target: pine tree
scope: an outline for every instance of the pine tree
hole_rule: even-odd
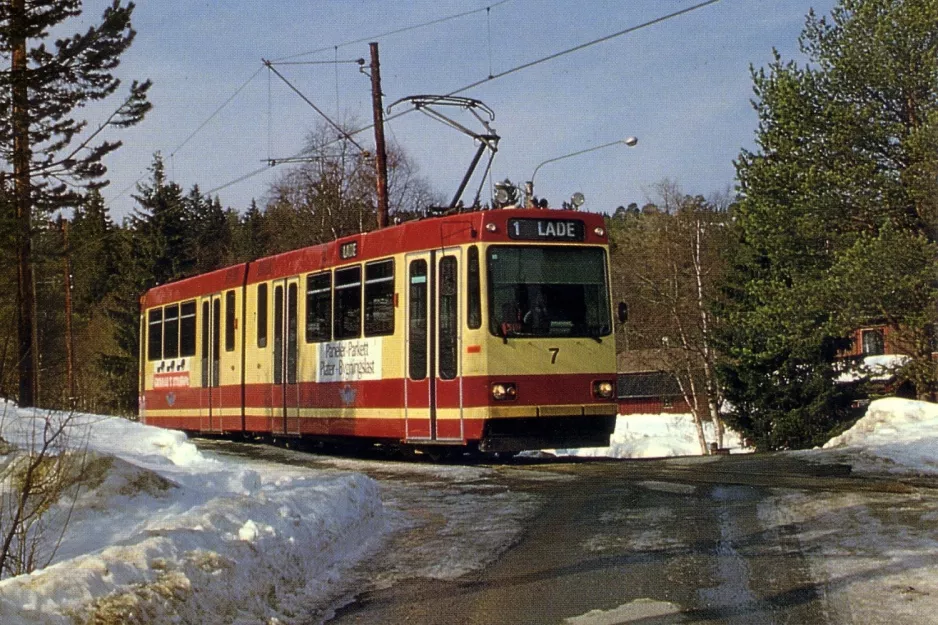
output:
[[[214,270],[230,264],[233,258],[233,242],[228,217],[217,197],[213,200],[206,196],[201,195],[198,186],[194,186],[184,201],[188,215],[190,227],[188,231],[189,247],[189,255],[193,261],[192,272],[201,273]]]
[[[106,310],[111,329],[112,345],[100,354],[96,363],[108,394],[106,400],[107,412],[133,416],[137,411],[140,334],[139,327],[140,314],[139,297],[153,280],[152,270],[142,264],[140,255],[136,253],[137,240],[131,226],[119,227],[109,241],[120,260],[119,271],[114,275],[113,289],[106,305]]]
[[[936,260],[926,258],[935,241],[938,192],[938,0],[841,0],[829,18],[809,14],[799,43],[810,62],[804,67],[776,56],[769,68],[752,72],[759,123],[756,152],[743,151],[737,164],[742,200],[733,215],[739,243],[734,249],[720,336],[725,360],[722,366],[727,395],[733,408],[731,419],[761,447],[782,448],[815,445],[851,416],[849,408],[857,389],[837,382],[842,370],[837,356],[849,345],[849,332],[870,321],[891,323],[898,332],[913,327],[922,335],[934,321]],[[900,253],[886,254],[878,267],[856,262],[887,230],[895,245],[918,248],[926,268],[901,286],[925,297],[892,298],[892,302],[914,302],[913,310],[891,305],[874,311],[862,304],[879,272],[897,275],[910,270]]]
[[[72,273],[73,314],[72,319],[75,368],[74,374],[77,382],[77,394],[75,405],[80,410],[92,412],[122,412],[114,394],[115,386],[111,370],[101,364],[117,351],[114,338],[116,327],[109,313],[113,307],[123,269],[127,264],[123,253],[125,248],[122,243],[124,233],[120,227],[114,224],[99,192],[93,191],[82,205],[76,206],[69,231],[69,250]]]
[[[31,406],[37,398],[38,341],[35,315],[36,301],[33,285],[33,221],[43,222],[52,210],[77,203],[82,190],[104,185],[103,157],[119,147],[121,142],[103,139],[108,128],[125,128],[139,122],[150,107],[145,97],[151,83],[132,83],[128,93],[95,129],[89,129],[88,123],[78,117],[79,111],[90,104],[103,101],[116,94],[121,83],[112,73],[135,36],[130,20],[134,4],[123,5],[117,0],[103,12],[101,23],[71,37],[56,36],[53,48],[45,44],[56,33],[81,16],[81,0],[13,0],[0,3],[0,55],[8,59],[9,72],[0,73],[0,139],[10,168],[0,174],[0,186],[7,190],[6,177],[11,177],[13,201],[3,202],[3,208],[15,217],[14,240],[17,270],[17,357],[19,372],[19,402]]]
[[[251,261],[271,253],[270,237],[265,225],[265,215],[258,207],[256,201],[252,200],[250,207],[239,221],[237,226],[234,230],[235,234],[235,242],[236,258],[238,262]]]
[[[101,366],[109,377],[113,394],[113,404],[119,413],[131,415],[136,411],[139,349],[139,296],[148,289],[189,275],[195,270],[190,235],[192,224],[181,187],[166,178],[162,157],[157,153],[150,168],[151,176],[150,181],[138,185],[135,197],[138,207],[112,241],[122,260],[108,307],[108,316],[113,324],[114,350],[101,356]]]
[[[151,178],[148,183],[139,184],[134,198],[139,205],[130,220],[133,242],[134,266],[141,293],[146,289],[190,275],[194,271],[195,261],[190,237],[192,224],[189,211],[180,186],[166,178],[164,165],[161,155],[157,153],[150,168]]]
[[[96,306],[102,303],[112,290],[119,266],[118,252],[113,243],[116,227],[111,218],[102,196],[98,191],[93,191],[84,202],[75,208],[70,229],[71,265],[74,273],[73,288],[76,310],[80,314],[91,317],[96,311]]]

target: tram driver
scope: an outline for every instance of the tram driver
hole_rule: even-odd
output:
[[[548,329],[550,325],[550,321],[548,315],[548,310],[542,294],[539,290],[534,297],[533,302],[530,308],[523,317],[523,323],[525,328],[536,333],[541,333]]]

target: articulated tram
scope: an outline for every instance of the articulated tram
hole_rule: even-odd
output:
[[[615,357],[607,237],[602,216],[565,210],[505,209],[462,213],[413,221],[225,268],[151,289],[141,297],[140,414],[145,423],[202,434],[315,437],[440,450],[440,446],[490,452],[607,445],[615,423]]]

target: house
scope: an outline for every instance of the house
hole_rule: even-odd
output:
[[[674,356],[669,349],[643,349],[639,350],[627,350],[619,353],[617,359],[618,378],[617,382],[618,414],[650,414],[673,413],[682,414],[690,412],[690,408],[684,399],[677,380],[669,371],[668,358]]]
[[[619,373],[617,382],[618,414],[636,414],[687,413],[691,411],[684,399],[676,379],[671,373],[664,371],[648,371],[642,372]]]
[[[918,394],[912,381],[900,379],[896,372],[910,358],[903,354],[900,344],[901,340],[896,329],[886,324],[871,324],[855,329],[851,336],[851,347],[839,353],[838,357],[849,363],[837,381],[841,383],[852,383],[866,375],[872,385],[869,390],[871,396],[893,396],[913,398]],[[857,405],[867,405],[870,398],[863,398]]]
[[[887,355],[900,353],[896,348],[894,335],[895,330],[885,325],[872,325],[859,328],[852,333],[852,347],[840,355],[845,358]]]

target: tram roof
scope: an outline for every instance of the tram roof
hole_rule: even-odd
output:
[[[508,221],[515,219],[556,221],[560,222],[578,220],[583,223],[583,239],[580,244],[605,244],[607,240],[603,215],[565,210],[533,209],[496,209],[460,213],[405,222],[378,230],[350,235],[325,243],[306,247],[197,275],[150,289],[141,298],[142,307],[147,308],[264,281],[314,272],[325,269],[383,258],[397,254],[437,249],[476,242],[492,243],[496,242],[527,243],[508,237]],[[553,240],[543,242],[558,243]]]

